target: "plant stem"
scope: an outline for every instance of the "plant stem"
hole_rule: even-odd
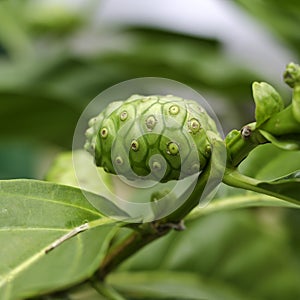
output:
[[[107,275],[109,273],[121,264],[125,260],[129,257],[148,244],[153,241],[163,236],[169,232],[170,228],[165,227],[161,229],[159,226],[155,227],[154,223],[144,223],[139,229],[135,231],[112,249],[109,252],[103,261],[98,270],[96,274],[97,278],[103,281]]]
[[[225,140],[226,144],[228,160],[228,166],[233,168],[238,166],[248,155],[251,151],[259,145],[269,142],[261,133],[260,130],[263,130],[274,136],[281,136],[295,134],[300,134],[300,124],[295,118],[292,105],[288,105],[285,109],[274,115],[272,117],[257,128],[256,127],[256,123],[252,123],[245,126],[243,128],[241,131],[235,130],[231,131],[227,136]],[[247,129],[249,133],[249,136],[243,136],[243,129]]]
[[[131,234],[122,242],[110,250],[98,270],[96,275],[98,279],[103,280],[106,276],[109,273],[113,270],[129,257],[148,244],[166,234],[173,228],[180,230],[180,223],[194,207],[198,205],[200,197],[202,194],[207,184],[208,179],[212,174],[212,169],[214,169],[214,176],[217,172],[215,169],[219,168],[215,165],[220,161],[220,156],[224,155],[223,161],[225,161],[225,146],[223,141],[216,140],[214,143],[215,150],[213,159],[210,159],[209,165],[205,169],[199,176],[195,187],[193,186],[184,193],[183,197],[187,197],[186,201],[181,206],[168,216],[166,217],[151,223],[146,223],[135,227],[136,231]]]
[[[240,173],[235,169],[226,169],[223,179],[223,182],[228,185],[234,187],[253,191],[255,192],[264,194],[278,198],[278,194],[277,193],[270,190],[264,189],[260,187],[259,186],[260,183],[264,183],[262,181],[246,176]],[[290,198],[283,195],[281,195],[280,198],[287,201],[291,202]]]
[[[252,123],[245,126],[249,132],[249,136],[247,137],[243,136],[242,131],[234,130],[229,133],[225,139],[227,151],[227,158],[228,156],[227,164],[230,166],[235,167],[239,165],[248,155],[251,151],[259,145],[267,142],[267,141],[258,130],[255,130],[255,123]]]

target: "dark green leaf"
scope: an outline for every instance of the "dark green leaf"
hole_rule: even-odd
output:
[[[36,295],[40,293],[62,288],[82,280],[91,275],[99,265],[105,254],[109,243],[116,229],[115,221],[104,217],[87,201],[79,189],[44,182],[29,180],[0,181],[0,241],[1,245],[0,254],[0,299],[16,299]],[[76,227],[88,222],[89,229],[68,240],[45,255],[45,250],[55,241]]]

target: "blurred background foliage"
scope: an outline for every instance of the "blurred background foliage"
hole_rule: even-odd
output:
[[[228,1],[227,6],[231,9],[223,10],[224,4],[216,2],[214,8],[198,7],[192,0],[190,4],[195,6],[194,11],[208,16],[212,21],[197,28],[193,31],[185,29],[182,17],[170,8],[168,13],[149,20],[149,13],[146,9],[135,13],[148,22],[137,21],[134,17],[126,17],[126,12],[132,11],[134,2],[130,0],[122,7],[118,1],[39,1],[29,0],[21,1],[13,0],[0,2],[0,132],[1,136],[0,151],[0,178],[12,178],[25,177],[42,178],[49,162],[58,151],[71,148],[72,135],[79,116],[86,105],[99,93],[108,87],[128,79],[146,76],[166,77],[186,84],[196,89],[209,101],[218,115],[226,132],[233,128],[237,128],[253,119],[253,102],[251,98],[251,83],[255,80],[268,80],[275,84],[284,94],[288,96],[288,89],[280,85],[280,72],[271,78],[267,74],[272,74],[272,70],[282,70],[288,61],[299,57],[299,45],[297,1],[278,2],[262,1],[249,2],[245,1]],[[269,64],[265,73],[260,68],[260,58],[253,50],[261,46],[259,36],[264,24],[267,28],[267,40],[274,40],[266,51],[275,44],[274,54],[277,48],[286,49],[287,53]],[[241,36],[234,33],[234,26],[226,27],[226,18],[239,18],[248,18],[247,13],[253,15],[248,27],[243,28]],[[242,59],[247,45],[242,37],[257,34],[257,43],[246,49],[252,59]],[[233,44],[241,48],[240,55],[229,52]],[[262,51],[261,56],[268,58],[271,54]],[[229,35],[237,37],[230,45]],[[160,25],[165,16],[167,25]],[[211,32],[210,27],[217,27],[216,32]],[[251,27],[258,25],[256,33]],[[195,19],[191,15],[190,24]]]
[[[269,82],[277,88],[288,103],[290,91],[280,79],[285,66],[289,61],[300,61],[300,2],[296,0],[276,1],[264,0],[201,1],[185,1],[186,8],[176,15],[174,8],[180,2],[157,2],[157,9],[166,13],[156,15],[151,10],[137,11],[138,19],[132,12],[139,1],[130,0],[84,1],[61,1],[7,0],[0,3],[0,179],[21,177],[42,179],[51,162],[57,153],[71,149],[73,134],[78,118],[85,107],[98,93],[115,84],[133,78],[147,76],[165,77],[185,83],[200,92],[212,106],[220,119],[225,133],[253,120],[254,109],[251,94],[251,83],[256,80]],[[208,294],[225,286],[236,295],[251,299],[300,299],[299,219],[297,211],[279,209],[273,210],[264,208],[222,213],[192,223],[187,231],[178,240],[171,235],[146,249],[123,266],[123,272],[156,270],[186,272],[197,275],[197,282],[208,283]],[[141,292],[133,292],[134,280],[124,279],[121,272],[111,277],[111,282],[133,299],[147,299]],[[207,15],[207,21],[189,31],[184,25],[199,19]],[[191,9],[194,13],[192,17],[183,18]],[[170,288],[179,284],[175,278]],[[163,257],[157,253],[168,253],[168,257]],[[230,27],[224,20],[232,21]],[[214,6],[205,6],[208,2]]]

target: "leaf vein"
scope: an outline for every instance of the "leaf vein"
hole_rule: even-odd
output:
[[[56,200],[43,198],[35,197],[34,197],[31,195],[25,195],[13,193],[5,193],[1,192],[1,196],[2,195],[10,197],[14,196],[21,197],[19,198],[25,197],[31,200],[42,201],[43,201],[56,204],[73,207],[78,209],[90,212],[92,214],[103,217],[101,216],[104,216],[98,212],[92,210],[87,208],[76,205],[66,202],[61,202]]]

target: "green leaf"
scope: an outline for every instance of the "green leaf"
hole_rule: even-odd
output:
[[[231,186],[261,193],[281,199],[295,204],[300,206],[300,182],[299,178],[285,178],[277,179],[273,181],[265,181],[254,179],[250,177],[244,175],[235,170],[230,170],[228,169],[225,174],[223,178],[223,182]]]
[[[287,135],[280,137],[276,137],[266,131],[262,130],[259,130],[260,133],[270,142],[275,146],[281,149],[286,150],[300,150],[300,136],[295,134],[293,135]]]
[[[0,252],[0,299],[19,299],[62,288],[78,282],[87,278],[97,269],[107,250],[110,241],[116,229],[116,221],[104,217],[87,201],[79,189],[43,182],[31,180],[13,180],[0,182],[0,241],[1,245]],[[88,224],[89,229],[73,237],[46,254],[45,252],[52,243],[76,227],[86,223]],[[95,195],[100,200],[105,200]]]
[[[298,202],[298,205],[300,205],[300,170],[297,171],[287,176],[273,181],[267,182],[260,182],[257,186],[262,189],[276,193],[280,198],[282,194],[283,195],[290,198],[292,202]]]
[[[258,127],[275,114],[279,112],[284,109],[284,104],[280,96],[276,90],[270,85],[264,82],[260,83],[254,82],[252,86],[253,91],[253,95],[256,106],[255,114],[256,120],[256,126]]]
[[[283,177],[300,169],[300,151],[286,151],[278,148],[271,144],[266,144],[258,147],[250,153],[248,157],[242,163],[239,168],[240,172],[248,176],[264,181],[275,180],[275,179]]]
[[[178,299],[182,300],[203,299],[221,299],[228,300],[241,299],[242,295],[237,293],[226,285],[216,282],[210,282],[200,275],[190,272],[160,271],[146,271],[142,272],[123,272],[112,274],[108,277],[108,282],[124,294],[127,295],[127,299]],[[244,295],[242,299],[248,299]]]
[[[264,193],[290,202],[299,205],[300,203],[300,184],[298,176],[300,168],[300,151],[287,151],[279,149],[273,145],[268,144],[259,147],[253,151],[241,165],[239,170],[242,174],[234,171],[226,175],[232,176],[232,180],[229,178],[224,178],[225,180],[229,179],[230,185],[255,191],[260,193]]]

